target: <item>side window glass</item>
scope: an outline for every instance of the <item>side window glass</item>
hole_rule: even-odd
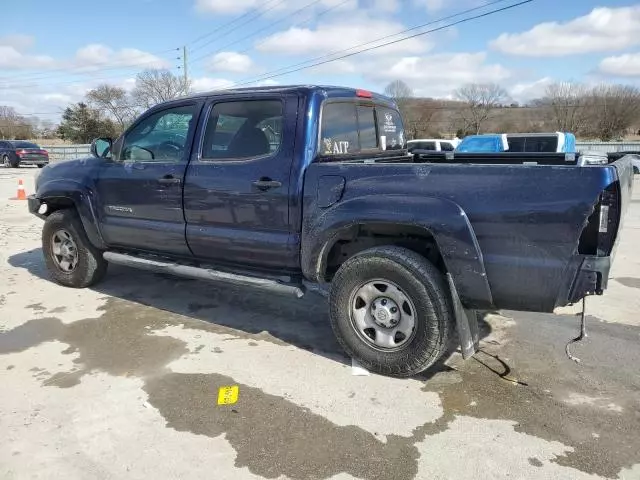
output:
[[[215,104],[211,110],[208,120],[202,144],[201,160],[233,159],[248,159],[272,154],[278,151],[282,142],[283,106],[281,100],[247,100],[245,101],[227,102]]]
[[[370,149],[374,149],[378,147],[376,127],[374,112],[374,108],[371,106],[358,105],[357,110],[359,132],[360,148],[361,150]]]
[[[179,162],[186,161],[186,143],[197,107],[193,105],[187,105],[168,109],[157,112],[145,118],[124,136],[121,145],[114,145],[114,154],[122,161],[155,162]]]
[[[398,150],[404,148],[405,140],[405,135],[403,123],[399,113],[395,110],[383,107],[376,107],[377,113],[378,129],[380,137],[380,142],[382,150]]]
[[[321,140],[320,149],[321,155],[335,155],[355,153],[359,150],[358,127],[358,122],[356,116],[356,105],[352,102],[345,102],[343,103],[327,103],[323,108],[322,117]]]
[[[441,142],[441,150],[444,151],[454,151],[454,148],[452,144],[448,142]]]

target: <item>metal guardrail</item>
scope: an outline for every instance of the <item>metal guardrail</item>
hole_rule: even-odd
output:
[[[41,147],[49,152],[49,157],[52,162],[72,159],[90,156],[90,144],[75,144],[73,145],[62,145],[64,146],[57,145],[53,146],[41,145]]]
[[[581,142],[576,142],[576,149],[579,151],[593,151],[606,153],[610,152],[629,151],[640,151],[640,142],[605,142],[583,141]]]

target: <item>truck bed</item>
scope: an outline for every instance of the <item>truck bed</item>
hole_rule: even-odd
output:
[[[306,188],[304,216],[303,244],[332,222],[338,225],[351,221],[357,211],[361,222],[390,222],[389,212],[394,211],[393,221],[419,227],[427,223],[446,241],[458,238],[466,228],[464,222],[457,224],[450,219],[456,215],[467,218],[472,237],[462,243],[451,241],[451,262],[447,269],[458,269],[459,277],[470,279],[468,285],[461,288],[465,303],[476,308],[496,308],[550,312],[570,302],[579,270],[586,258],[595,257],[599,254],[582,239],[586,224],[594,222],[593,215],[604,192],[617,197],[619,211],[611,215],[617,224],[610,226],[611,235],[617,235],[619,218],[624,215],[631,193],[633,177],[629,157],[609,165],[580,168],[571,165],[536,166],[523,164],[434,163],[416,164],[406,159],[401,163],[394,157],[387,160],[375,159],[373,165],[365,160],[319,163],[308,166],[305,185],[323,185],[322,179],[344,179],[343,192],[339,202],[329,207],[318,204],[320,196],[314,188]],[[598,274],[606,287],[608,264]],[[550,162],[559,158],[558,154],[544,155]],[[482,287],[488,281],[490,295]],[[321,228],[313,223],[323,222]]]

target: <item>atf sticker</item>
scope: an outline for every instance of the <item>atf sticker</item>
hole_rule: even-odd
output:
[[[235,404],[238,400],[239,392],[239,388],[237,384],[233,386],[223,386],[219,388],[217,404],[220,405],[228,405]]]

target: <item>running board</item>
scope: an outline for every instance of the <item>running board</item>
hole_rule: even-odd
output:
[[[182,277],[245,286],[259,288],[283,294],[290,294],[300,298],[305,294],[304,286],[300,285],[285,284],[272,279],[247,276],[210,269],[180,264],[174,262],[152,259],[108,251],[103,253],[103,258],[110,263],[161,273],[171,274]]]

